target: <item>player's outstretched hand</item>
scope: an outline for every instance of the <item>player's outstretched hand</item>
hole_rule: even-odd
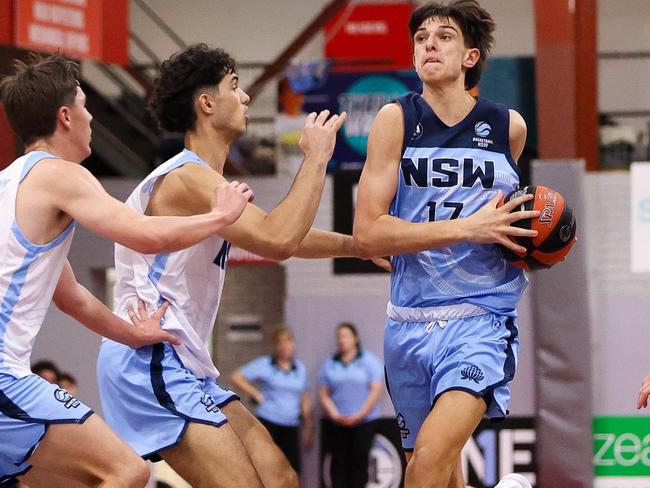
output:
[[[347,118],[346,112],[339,114],[335,114],[329,117],[330,113],[329,110],[323,110],[318,115],[314,112],[309,114],[299,141],[299,146],[307,158],[313,158],[322,163],[326,163],[330,160],[333,153],[336,141],[336,134]]]
[[[236,221],[242,214],[247,202],[252,202],[254,198],[252,189],[245,183],[241,183],[237,181],[233,181],[228,183],[223,183],[217,186],[214,193],[211,204],[211,208],[213,212],[217,212],[223,215],[226,225],[228,225]]]
[[[639,392],[636,404],[637,409],[646,408],[648,405],[648,398],[650,395],[650,374],[642,380],[641,384],[641,388]]]
[[[526,249],[509,239],[508,236],[529,237],[535,237],[538,233],[534,230],[524,229],[511,225],[516,221],[538,217],[541,213],[537,210],[529,211],[512,211],[535,197],[531,193],[515,198],[498,208],[499,201],[503,198],[500,191],[493,199],[472,215],[459,221],[463,227],[465,232],[464,239],[472,242],[488,244],[500,244],[514,252],[525,253]]]
[[[137,336],[134,342],[131,346],[135,349],[148,345],[155,344],[162,342],[169,342],[178,346],[181,342],[176,336],[160,328],[162,318],[168,309],[169,303],[165,301],[153,314],[149,315],[146,309],[145,303],[140,299],[138,302],[138,312],[133,307],[128,310],[129,317],[135,328]]]

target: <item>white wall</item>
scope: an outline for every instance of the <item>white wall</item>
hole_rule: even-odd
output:
[[[588,213],[581,239],[587,242],[588,262],[590,280],[588,284],[591,298],[592,320],[594,399],[594,415],[630,415],[638,412],[633,408],[641,380],[650,372],[650,359],[647,352],[650,341],[650,274],[631,274],[630,269],[630,174],[626,172],[591,173],[586,176],[587,200]]]

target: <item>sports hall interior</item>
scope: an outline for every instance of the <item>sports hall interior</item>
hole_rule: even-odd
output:
[[[486,486],[505,471],[525,472],[534,486],[546,488],[650,486],[650,422],[646,412],[634,409],[640,382],[650,371],[650,162],[650,128],[650,0],[480,0],[496,21],[495,45],[478,90],[479,94],[518,109],[528,123],[529,135],[522,162],[523,183],[545,185],[562,192],[578,221],[578,240],[566,261],[548,270],[529,272],[530,284],[519,307],[520,364],[512,386],[511,419],[500,425],[483,424],[464,454],[464,465],[476,487]],[[251,95],[249,128],[226,164],[226,177],[246,181],[255,190],[255,204],[270,211],[289,191],[296,168],[282,160],[278,139],[280,80],[289,79],[296,91],[327,93],[333,76],[392,75],[409,67],[384,54],[398,46],[411,50],[407,28],[394,33],[386,8],[401,12],[419,3],[382,0],[89,0],[69,3],[99,9],[107,22],[89,34],[102,37],[103,48],[79,57],[89,109],[93,114],[93,154],[86,164],[111,194],[123,200],[177,139],[158,130],[146,113],[146,100],[161,61],[192,43],[202,42],[225,49],[237,60],[241,86]],[[290,259],[280,263],[265,261],[233,249],[212,345],[214,359],[228,386],[228,374],[252,358],[270,351],[272,329],[282,322],[294,331],[298,356],[307,366],[315,405],[319,366],[335,352],[335,325],[348,320],[358,327],[364,346],[381,357],[390,276],[362,262]],[[51,359],[78,378],[80,399],[101,413],[95,370],[100,339],[51,305],[31,360]],[[78,228],[69,256],[78,280],[109,305],[112,301],[113,244]],[[350,233],[356,184],[364,156],[359,156],[358,165],[334,165],[328,175],[314,227]],[[18,10],[37,1],[0,0],[0,75],[8,72],[12,58],[24,58],[30,49],[56,50],[57,45],[35,45],[17,33]],[[0,110],[0,168],[13,161],[22,150]],[[303,454],[302,486],[320,486],[321,459],[317,448]],[[398,487],[387,472],[402,469],[378,451],[375,486]],[[383,417],[395,416],[386,391],[379,400]],[[38,0],[44,4],[66,5],[64,0]],[[363,10],[366,17],[355,17],[354,9]],[[380,35],[396,36],[378,42]]]

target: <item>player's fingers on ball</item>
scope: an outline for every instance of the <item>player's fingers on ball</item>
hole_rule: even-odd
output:
[[[526,248],[522,246],[517,244],[509,239],[505,238],[503,238],[499,240],[500,244],[514,252],[522,254],[527,252]]]
[[[316,119],[315,123],[318,125],[324,125],[324,124],[328,117],[330,113],[330,111],[326,109],[321,111]]]
[[[503,195],[501,191],[499,190],[494,197],[490,200],[489,204],[490,204],[495,207],[496,207],[503,197]]]
[[[539,217],[541,211],[535,210],[520,211],[514,212],[508,214],[508,219],[512,222],[528,219],[533,219]]]
[[[503,206],[504,210],[509,212],[520,206],[535,197],[530,194],[526,194],[521,196],[514,198],[507,202]]]
[[[507,230],[508,235],[518,237],[535,237],[538,235],[538,231],[534,230],[527,229],[523,229],[518,227],[508,227],[508,232]]]

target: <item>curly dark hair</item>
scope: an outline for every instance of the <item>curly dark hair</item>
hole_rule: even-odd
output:
[[[48,56],[31,53],[27,63],[17,59],[13,61],[14,74],[4,77],[0,83],[0,99],[4,105],[9,123],[14,131],[25,145],[29,145],[38,139],[52,135],[56,128],[56,121],[57,113],[60,107],[74,104],[80,73],[79,64],[57,52]]]
[[[495,29],[495,22],[489,13],[481,6],[477,0],[451,0],[447,2],[433,2],[422,5],[412,12],[409,22],[409,28],[412,38],[425,21],[431,18],[451,18],[458,24],[462,31],[466,46],[479,49],[480,57],[476,65],[467,71],[465,77],[465,87],[468,91],[478,85],[483,70],[487,61],[488,54],[494,42],[493,33]]]
[[[175,54],[162,64],[159,76],[156,80],[153,93],[149,105],[150,111],[160,128],[172,132],[178,132],[183,133],[196,127],[196,115],[193,103],[196,92],[201,89],[218,85],[225,75],[236,72],[236,62],[230,55],[223,50],[218,48],[212,49],[203,43],[190,45],[184,50]]]

